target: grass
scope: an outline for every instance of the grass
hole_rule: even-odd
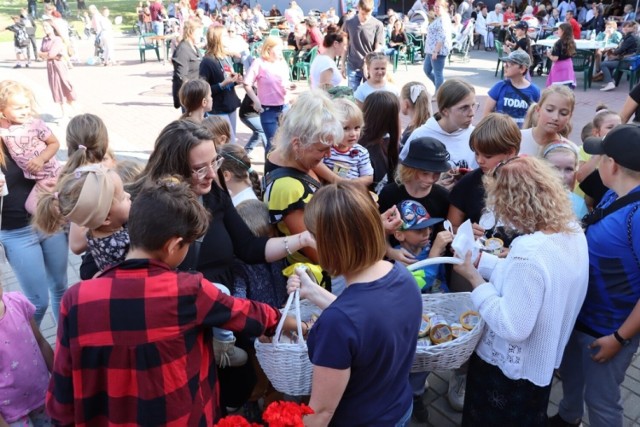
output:
[[[135,11],[137,4],[136,0],[102,0],[98,3],[94,3],[89,0],[85,0],[87,5],[94,4],[100,9],[103,7],[108,7],[110,11],[110,19],[113,20],[117,16],[122,16],[123,20],[121,25],[117,26],[114,25],[114,30],[126,33],[130,31],[137,20],[137,15]],[[18,15],[22,7],[26,7],[26,1],[22,0],[2,0],[0,3],[0,29],[3,29],[12,24],[11,16]],[[76,1],[72,0],[67,0],[71,13],[68,19],[69,23],[75,27],[78,33],[82,34],[83,26],[78,17]],[[0,31],[0,42],[13,41],[13,33],[9,31]],[[38,0],[37,12],[40,18],[44,11],[44,3],[40,0]],[[42,27],[38,21],[36,37],[40,40],[43,36]]]

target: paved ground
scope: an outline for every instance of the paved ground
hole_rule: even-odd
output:
[[[72,69],[72,79],[80,97],[75,108],[77,112],[91,112],[103,118],[109,130],[110,144],[118,156],[144,157],[152,150],[155,138],[165,125],[179,116],[178,110],[173,110],[171,96],[171,65],[158,62],[152,57],[153,52],[147,52],[147,63],[140,63],[136,38],[124,36],[117,38],[116,52],[121,65],[113,67],[90,66],[85,63],[92,50],[92,43],[83,40],[79,44],[80,57],[84,60]],[[32,63],[29,69],[13,70],[13,45],[4,42],[0,46],[0,79],[14,79],[26,83],[36,94],[42,116],[47,120],[64,147],[65,120],[53,121],[60,111],[51,100],[44,62]],[[628,92],[628,83],[624,82],[615,91],[603,93],[598,90],[599,85],[585,92],[581,89],[582,80],[579,75],[571,139],[578,144],[580,130],[592,117],[598,104],[603,103],[613,110],[620,110]],[[472,60],[467,63],[455,62],[445,68],[445,76],[464,78],[476,87],[479,103],[483,103],[489,88],[498,80],[494,75],[496,53],[472,50]],[[439,427],[459,425],[461,416],[451,410],[446,399],[448,373],[437,373],[429,377],[430,389],[425,398],[429,404],[431,424]],[[625,426],[640,425],[640,363],[636,357],[622,386],[625,411]],[[398,87],[409,81],[426,81],[420,65],[410,65],[407,70],[401,64],[395,77]],[[48,312],[42,327],[44,335],[53,343],[55,339],[55,327],[52,314]],[[69,284],[78,282],[79,257],[69,256]],[[552,389],[549,413],[554,414],[561,396],[561,385],[556,381]],[[16,280],[9,271],[1,276],[6,290],[19,290]],[[250,134],[243,124],[238,123],[238,134],[240,143],[246,142]],[[259,166],[263,156],[261,150],[254,150],[252,157]],[[535,77],[533,82],[544,88],[544,77]],[[303,81],[298,87],[297,92],[306,91],[308,87]]]

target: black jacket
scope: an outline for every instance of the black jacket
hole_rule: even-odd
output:
[[[219,85],[224,79],[225,72],[224,67],[228,68],[227,72],[233,72],[233,65],[231,61],[226,58],[220,59],[209,56],[205,56],[200,65],[200,76],[210,84],[211,88],[213,101],[212,114],[228,114],[236,110],[242,104],[235,91],[235,84],[229,85],[223,88]]]
[[[181,41],[175,49],[172,59],[174,69],[172,91],[173,99],[175,108],[180,108],[180,102],[178,97],[178,93],[184,81],[188,80],[197,79],[199,76],[199,70],[201,59],[199,50],[193,48],[191,44],[186,41]]]
[[[627,33],[622,39],[618,46],[612,53],[616,55],[624,57],[625,56],[634,55],[637,50],[637,40],[633,33]]]

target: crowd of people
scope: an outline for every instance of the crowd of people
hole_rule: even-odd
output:
[[[578,426],[587,407],[591,426],[622,426],[623,412],[620,386],[640,342],[640,270],[637,210],[640,205],[640,127],[627,123],[640,109],[640,84],[633,89],[620,114],[600,105],[578,141],[570,141],[576,98],[562,64],[576,48],[572,23],[560,23],[548,87],[541,90],[530,81],[529,26],[511,10],[516,37],[505,60],[505,79],[491,88],[480,118],[475,87],[464,80],[442,76],[455,25],[477,24],[483,11],[465,0],[453,12],[444,0],[422,5],[428,16],[424,49],[424,79],[396,87],[388,68],[401,45],[402,17],[386,26],[373,16],[373,1],[360,0],[355,14],[338,19],[330,10],[319,21],[307,19],[294,1],[284,12],[283,33],[262,36],[257,49],[232,41],[238,32],[255,42],[266,18],[261,9],[182,1],[165,9],[159,0],[139,6],[141,31],[163,33],[168,19],[176,19],[180,35],[173,49],[172,105],[182,113],[160,131],[146,164],[117,159],[109,147],[108,125],[98,114],[77,114],[68,121],[65,138],[69,159],[61,166],[55,158],[61,144],[35,110],[36,100],[30,88],[14,80],[0,81],[1,242],[22,292],[0,292],[1,342],[17,344],[1,348],[0,425],[88,425],[108,423],[212,425],[237,409],[257,423],[266,402],[296,398],[276,392],[257,363],[252,343],[274,335],[287,294],[296,291],[323,312],[315,321],[301,323],[314,373],[310,396],[302,397],[315,412],[303,419],[306,426],[403,425],[428,422],[426,399],[429,372],[411,372],[423,312],[421,295],[466,291],[486,325],[472,359],[450,374],[447,398],[466,426],[489,425]],[[45,60],[54,101],[64,107],[76,99],[68,74],[70,54],[53,15],[42,23],[46,35],[38,56]],[[294,85],[284,50],[296,51],[298,60],[308,60],[310,89],[292,100]],[[450,245],[468,219],[478,247],[491,239],[502,247],[456,254]],[[38,328],[50,304],[58,328],[54,351]],[[81,283],[67,287],[68,250],[82,255]],[[556,415],[547,418],[551,382],[558,371],[564,394]],[[458,256],[459,266],[427,266],[411,274],[406,267],[424,259]],[[248,153],[261,141],[265,146],[264,176],[261,181]],[[107,10],[100,21],[107,66],[112,62]],[[237,116],[254,132],[245,148],[236,143]],[[623,20],[622,47],[635,32],[635,21]],[[288,316],[283,329],[297,336],[298,323]],[[558,6],[560,19],[573,19],[565,0]],[[606,85],[610,59],[605,51],[600,66]],[[613,35],[608,22],[594,30]],[[595,11],[593,21],[614,11]],[[524,14],[540,15],[541,4]],[[400,115],[410,117],[403,130]]]

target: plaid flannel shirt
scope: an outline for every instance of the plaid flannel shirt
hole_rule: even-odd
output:
[[[170,425],[179,426],[212,425],[220,417],[217,378],[212,346],[212,327],[216,326],[254,336],[274,334],[281,313],[267,305],[227,296],[199,274],[176,272],[163,263],[150,260],[129,260],[107,270],[99,277],[81,282],[68,289],[62,300],[56,343],[53,374],[49,385],[46,407],[57,425]]]

